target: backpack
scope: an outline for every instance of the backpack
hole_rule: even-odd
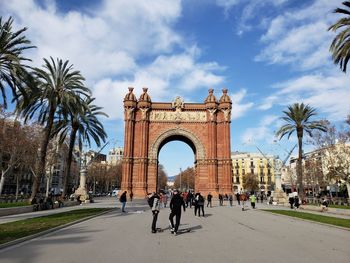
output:
[[[153,207],[154,197],[155,196],[150,196],[152,197],[149,197],[147,201],[149,206],[150,206],[151,209]]]
[[[204,204],[204,198],[201,194],[198,199],[198,201],[201,205]]]

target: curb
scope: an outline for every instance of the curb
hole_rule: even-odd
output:
[[[314,223],[325,226],[336,228],[343,230],[350,231],[350,228],[343,227],[330,224],[328,224],[311,220],[301,218],[297,217],[290,216],[276,213],[266,211],[258,209],[257,211],[263,212],[264,213],[268,213],[277,216],[279,216],[292,219],[300,220],[302,221]],[[272,209],[271,211],[273,211]],[[302,212],[304,212],[303,210]],[[307,213],[306,211],[305,213]]]
[[[13,246],[38,237],[43,236],[48,234],[59,230],[65,228],[91,219],[111,212],[116,209],[111,209],[106,211],[105,211],[91,216],[74,221],[66,224],[62,225],[49,229],[45,230],[35,234],[27,236],[2,244],[0,244],[0,252],[6,248]]]

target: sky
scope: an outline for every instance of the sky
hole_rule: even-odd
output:
[[[137,98],[141,95],[143,87],[148,87],[148,92],[154,102],[170,102],[177,96],[181,96],[185,102],[203,102],[207,96],[209,88],[213,88],[215,97],[220,98],[223,88],[228,88],[232,100],[231,133],[231,150],[257,152],[257,147],[267,154],[278,154],[282,160],[297,141],[295,136],[277,142],[274,133],[283,123],[280,118],[288,105],[303,102],[315,108],[318,113],[316,119],[327,119],[340,126],[350,112],[349,74],[345,74],[332,62],[329,46],[336,33],[326,30],[341,17],[333,13],[334,9],[342,6],[342,0],[153,0],[146,1],[130,0],[72,0],[68,1],[0,0],[0,15],[4,18],[13,17],[15,29],[27,27],[25,34],[37,48],[24,53],[33,60],[31,66],[42,67],[44,58],[52,57],[67,60],[87,79],[85,83],[92,91],[98,105],[103,107],[109,118],[102,119],[110,143],[104,151],[116,146],[124,146],[123,99],[129,87],[134,87]],[[181,142],[170,142],[160,150],[159,160],[170,177],[194,164],[194,155],[189,146]]]

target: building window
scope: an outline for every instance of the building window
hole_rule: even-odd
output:
[[[262,176],[260,178],[260,183],[264,183],[264,180]]]
[[[268,179],[268,184],[271,184],[272,180],[271,182],[271,176],[269,176]]]
[[[245,169],[242,169],[242,175],[245,175]]]
[[[236,178],[236,183],[239,184],[240,182],[238,175]]]
[[[254,169],[251,169],[251,173],[254,174]]]
[[[268,175],[271,175],[271,171],[272,170],[268,169]]]

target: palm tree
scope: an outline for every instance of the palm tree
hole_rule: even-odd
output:
[[[12,29],[13,18],[11,17],[3,23],[1,16],[0,18],[0,91],[2,95],[4,107],[6,110],[7,106],[7,101],[5,89],[7,84],[11,89],[15,99],[17,96],[17,88],[22,92],[24,92],[24,88],[22,86],[22,82],[27,74],[26,67],[22,63],[25,61],[29,61],[31,60],[22,56],[22,52],[27,49],[34,48],[34,46],[30,46],[30,42],[23,34],[28,28],[23,28],[17,31],[13,32]]]
[[[340,19],[328,29],[334,31],[334,32],[343,27],[345,28],[339,33],[336,36],[332,42],[330,48],[330,52],[332,52],[332,57],[335,64],[339,64],[340,67],[343,72],[346,72],[347,66],[348,61],[350,57],[350,11],[342,8],[336,8],[333,13],[345,14],[347,16]],[[350,1],[346,1],[342,3],[348,8],[350,8]]]
[[[70,175],[71,164],[72,160],[74,147],[78,137],[79,148],[82,149],[83,142],[86,141],[90,147],[91,143],[90,136],[99,148],[101,144],[101,139],[104,143],[107,136],[104,130],[102,123],[98,120],[97,116],[103,116],[108,117],[108,115],[101,111],[99,111],[103,108],[92,104],[95,98],[86,97],[81,104],[83,106],[76,111],[72,111],[68,108],[68,112],[62,112],[61,114],[67,116],[61,119],[56,122],[53,134],[58,133],[60,137],[60,141],[62,144],[69,135],[69,146],[68,153],[66,161],[66,167],[65,173],[63,179],[63,189],[62,196],[64,196],[66,192],[67,188],[67,182]]]
[[[302,162],[302,146],[304,131],[312,138],[312,131],[315,130],[326,131],[327,129],[325,125],[320,121],[311,121],[310,118],[316,114],[315,109],[307,105],[296,103],[288,106],[288,110],[282,112],[286,115],[280,118],[286,122],[276,133],[276,136],[280,139],[286,135],[288,135],[288,140],[295,131],[297,133],[298,143],[298,160],[297,171],[298,191],[303,199],[304,194],[303,187]]]
[[[44,59],[43,69],[35,68],[33,72],[33,80],[38,90],[34,90],[28,87],[27,92],[29,99],[27,101],[20,95],[17,106],[17,111],[24,117],[26,121],[35,117],[41,125],[44,125],[42,140],[40,145],[39,156],[36,170],[38,175],[34,177],[30,201],[34,198],[39,189],[41,179],[44,175],[45,171],[46,157],[47,148],[52,135],[52,129],[55,117],[58,111],[63,109],[74,112],[80,110],[81,106],[81,101],[80,96],[86,97],[90,95],[90,90],[83,85],[84,78],[79,71],[73,71],[73,65],[68,65],[69,61],[63,61],[57,58],[56,63],[51,56],[50,60]]]

